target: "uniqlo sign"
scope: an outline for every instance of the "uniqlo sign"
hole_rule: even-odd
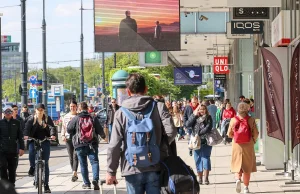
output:
[[[228,57],[214,57],[214,73],[217,74],[227,74],[229,73],[228,62]]]

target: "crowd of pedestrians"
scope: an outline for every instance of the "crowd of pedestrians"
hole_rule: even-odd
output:
[[[69,106],[71,111],[63,117],[61,136],[66,145],[72,172],[70,178],[73,183],[78,180],[78,168],[80,164],[83,183],[82,189],[90,189],[99,190],[100,171],[98,154],[99,136],[104,139],[107,134],[109,138],[109,146],[107,150],[107,167],[106,184],[119,184],[116,176],[117,170],[120,166],[122,175],[125,177],[127,192],[131,194],[159,194],[161,189],[160,178],[161,163],[170,153],[177,157],[176,141],[188,140],[190,145],[192,137],[198,137],[199,144],[197,149],[187,145],[187,151],[194,159],[194,164],[198,177],[196,181],[200,184],[210,184],[209,177],[211,169],[211,155],[213,147],[207,138],[215,129],[219,131],[221,140],[224,144],[232,143],[231,173],[235,173],[236,183],[236,192],[241,193],[241,180],[245,184],[244,193],[249,193],[249,183],[251,173],[256,171],[254,145],[258,137],[258,133],[254,118],[254,100],[241,96],[239,105],[235,108],[227,98],[223,103],[219,101],[209,100],[200,101],[197,97],[193,97],[189,100],[171,102],[158,95],[153,97],[147,96],[148,90],[145,79],[141,74],[130,74],[126,82],[126,90],[129,97],[123,101],[121,105],[118,105],[116,99],[112,99],[107,111],[107,118],[102,126],[93,108],[88,106],[86,102],[79,103],[72,101]],[[42,140],[46,137],[56,140],[56,132],[52,119],[45,114],[45,106],[37,103],[35,115],[29,115],[27,105],[22,107],[21,114],[18,115],[18,106],[5,107],[3,118],[0,122],[0,165],[1,179],[9,181],[14,186],[19,157],[24,154],[25,146],[24,141],[33,138]],[[44,141],[42,145],[45,170],[44,189],[45,193],[51,193],[49,186],[49,177],[50,141]],[[28,141],[30,168],[28,172],[29,176],[35,176],[35,149],[34,142]],[[89,180],[88,158],[91,164],[93,179]],[[103,127],[108,129],[108,134],[104,133]],[[162,141],[166,136],[166,142]]]

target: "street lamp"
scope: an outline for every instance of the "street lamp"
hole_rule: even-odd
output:
[[[27,91],[27,81],[28,67],[27,60],[26,41],[26,0],[21,0],[21,40],[22,50],[21,48],[22,56],[21,75],[21,80],[22,92],[21,101],[22,105],[27,104],[28,100]],[[2,93],[2,88],[1,91]],[[1,83],[0,85],[2,85]]]
[[[48,107],[47,98],[48,93],[47,92],[47,72],[46,55],[46,29],[45,12],[45,0],[43,0],[43,13],[42,30],[42,35],[43,53],[43,69],[42,86],[42,102],[45,106],[46,107]],[[47,114],[48,109],[49,108],[46,108],[45,111]]]
[[[80,100],[81,102],[84,101],[84,61],[83,57],[84,59],[83,48],[84,50],[83,46],[84,42],[83,29],[83,10],[94,10],[92,9],[85,9],[83,8],[83,4],[82,0],[81,1],[81,9],[80,7],[81,13],[81,27],[80,44]]]

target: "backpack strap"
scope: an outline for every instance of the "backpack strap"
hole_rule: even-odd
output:
[[[156,102],[154,99],[151,106],[148,107],[151,107],[150,112],[144,115],[144,117],[150,118],[150,116],[151,116],[156,104]]]
[[[121,107],[120,110],[124,113],[125,117],[129,120],[136,120],[135,116],[127,109],[123,107]]]

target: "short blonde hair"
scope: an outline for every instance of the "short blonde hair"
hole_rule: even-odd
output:
[[[246,103],[242,102],[238,104],[237,112],[241,115],[246,114],[248,113],[250,106]]]

